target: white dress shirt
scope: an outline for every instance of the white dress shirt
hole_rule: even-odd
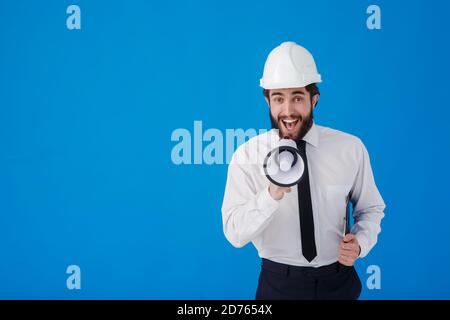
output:
[[[277,146],[279,141],[278,130],[273,129],[255,137],[240,146],[234,153],[228,169],[228,174],[222,209],[223,226],[225,235],[229,242],[239,248],[252,241],[260,257],[289,265],[318,267],[338,261],[339,246],[345,231],[345,220],[348,196],[353,205],[354,224],[350,232],[355,234],[361,248],[360,258],[366,256],[377,241],[377,237],[381,229],[379,224],[384,216],[385,204],[375,184],[368,153],[361,140],[354,136],[329,128],[314,124],[305,136],[307,154],[317,253],[316,257],[310,263],[302,256],[297,186],[292,187],[292,191],[278,201],[273,199],[268,191],[269,181],[263,172],[262,165],[267,153]]]

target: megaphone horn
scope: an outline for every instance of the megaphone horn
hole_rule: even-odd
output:
[[[295,141],[288,138],[285,138],[280,140],[278,147],[270,151],[266,157],[263,166],[266,177],[273,183],[282,187],[290,187],[299,183],[303,176],[305,166],[303,157],[298,150]]]

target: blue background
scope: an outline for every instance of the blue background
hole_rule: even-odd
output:
[[[450,210],[448,191],[450,151],[448,84],[450,50],[448,43],[449,1],[264,1],[52,1],[0,1],[0,298],[73,299],[252,299],[256,288],[260,262],[252,244],[238,250],[226,241],[222,230],[221,209],[227,165],[173,165],[171,133],[178,128],[193,130],[194,120],[203,120],[203,128],[269,128],[268,112],[258,83],[265,60],[272,47],[291,39],[312,51],[324,80],[315,122],[357,135],[369,150],[377,184],[387,205],[379,241],[368,257],[356,263],[364,284],[367,265],[378,264],[382,273],[381,290],[363,289],[362,299],[387,299],[450,298]],[[370,31],[366,26],[366,8],[375,2],[382,9],[382,29]],[[66,289],[66,267],[72,264],[80,265],[82,290]],[[81,6],[81,30],[66,29],[67,7],[73,3]]]

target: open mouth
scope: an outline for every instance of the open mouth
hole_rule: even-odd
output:
[[[284,124],[283,125],[288,132],[290,132],[294,131],[299,123],[299,119],[284,119],[280,121]]]

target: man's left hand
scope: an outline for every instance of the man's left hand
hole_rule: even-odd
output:
[[[355,261],[358,257],[360,253],[360,247],[358,242],[354,234],[348,233],[341,242],[339,248],[339,262],[344,265],[347,266],[353,266],[353,265]]]

